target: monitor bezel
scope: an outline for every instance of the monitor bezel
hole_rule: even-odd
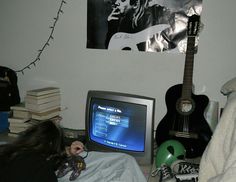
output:
[[[86,135],[86,145],[88,149],[92,151],[113,152],[119,152],[126,153],[132,156],[136,159],[139,164],[144,165],[149,165],[153,163],[153,152],[154,130],[154,119],[155,103],[155,99],[150,97],[143,96],[132,94],[116,92],[108,91],[90,90],[87,95],[85,119]],[[147,110],[146,115],[146,120],[145,143],[145,148],[144,152],[138,152],[119,149],[104,145],[91,140],[89,133],[90,129],[90,111],[91,103],[92,99],[99,99],[110,100],[120,102],[142,105],[146,106]]]

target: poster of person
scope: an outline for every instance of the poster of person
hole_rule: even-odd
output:
[[[186,47],[187,35],[187,25],[189,17],[193,15],[201,15],[202,9],[202,0],[87,0],[87,48],[115,50],[131,50],[151,52],[184,52]]]

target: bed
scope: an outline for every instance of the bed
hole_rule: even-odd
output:
[[[101,152],[97,152],[91,151],[85,159],[86,167],[86,169],[82,171],[80,175],[74,182],[145,182],[147,181],[144,175],[136,161],[132,156],[122,153],[108,152],[110,153]],[[72,172],[69,172],[68,174],[63,177],[58,179],[59,182],[70,182],[69,178]],[[86,151],[82,155],[86,155]]]
[[[227,102],[226,103],[218,124],[215,130],[211,140],[208,145],[202,156],[200,163],[199,178],[199,182],[236,182],[236,77],[227,82],[222,86],[221,91],[227,98]]]

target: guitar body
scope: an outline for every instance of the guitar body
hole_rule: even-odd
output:
[[[156,130],[156,141],[158,146],[165,141],[170,139],[174,139],[180,141],[184,146],[186,150],[186,157],[191,158],[201,156],[206,146],[211,138],[212,132],[209,125],[204,117],[204,111],[208,104],[209,100],[207,96],[203,95],[197,95],[191,94],[191,101],[192,108],[190,112],[182,112],[179,108],[178,104],[181,97],[182,89],[182,83],[169,88],[166,94],[165,99],[167,108],[167,112],[163,119],[160,122]]]
[[[124,48],[129,48],[132,50],[138,50],[138,49],[137,45],[142,42],[143,42],[157,34],[170,27],[168,24],[159,24],[147,28],[139,32],[135,33],[127,33],[121,32],[115,33],[111,38],[108,47],[108,49],[115,50],[124,50]]]

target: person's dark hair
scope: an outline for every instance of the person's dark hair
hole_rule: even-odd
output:
[[[55,167],[64,159],[66,155],[64,141],[64,137],[62,129],[51,121],[47,119],[47,121],[40,122],[39,124],[34,125],[17,138],[14,142],[5,145],[0,148],[0,160],[6,164],[22,153],[27,152],[35,152],[45,157],[47,160],[52,161],[55,166]]]
[[[136,2],[139,0],[130,0],[130,5],[134,5],[138,3]]]
[[[148,1],[150,0],[131,0],[130,3],[130,5],[135,6],[136,9],[134,15],[133,19],[132,26],[135,27],[138,25],[138,20],[143,16],[146,9],[147,7],[148,9]]]

